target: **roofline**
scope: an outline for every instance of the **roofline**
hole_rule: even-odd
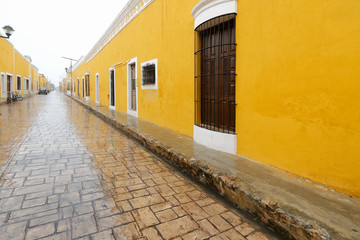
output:
[[[92,49],[88,52],[84,59],[87,63],[91,61],[108,43],[140,13],[155,0],[130,0],[127,4],[107,29],[105,32],[95,44]]]

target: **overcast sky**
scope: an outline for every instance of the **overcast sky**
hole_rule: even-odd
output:
[[[0,18],[0,22],[1,32],[3,26],[8,25],[12,26],[15,30],[9,41],[14,45],[14,47],[24,55],[29,55],[33,61],[32,63],[39,68],[39,72],[45,74],[56,86],[65,76],[65,68],[70,65],[70,61],[60,58],[63,56],[78,59],[82,56],[87,54],[88,52],[102,35],[126,4],[129,0],[21,0],[0,0],[1,9]]]

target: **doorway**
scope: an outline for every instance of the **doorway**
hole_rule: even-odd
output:
[[[82,81],[82,97],[85,98],[85,80],[83,76]]]
[[[5,98],[6,96],[6,87],[5,74],[1,73],[1,98]]]
[[[199,26],[199,32],[201,43],[201,48],[200,52],[201,58],[201,127],[220,132],[235,133],[235,72],[236,53],[235,30],[235,18],[232,16],[222,16],[211,20]]]
[[[77,94],[79,98],[80,96],[80,87],[79,78],[77,78]]]
[[[7,75],[7,96],[10,97],[10,95],[13,85],[13,76],[11,75]]]
[[[127,83],[128,107],[128,114],[138,117],[138,105],[137,101],[138,97],[137,80],[137,58],[133,58],[128,62],[127,67],[127,74],[128,80],[127,78]]]
[[[115,73],[114,69],[110,69],[109,84],[109,108],[114,109],[115,109]]]
[[[96,94],[95,98],[96,96],[95,101],[97,103],[99,103],[99,74],[97,73],[95,77],[95,86]]]

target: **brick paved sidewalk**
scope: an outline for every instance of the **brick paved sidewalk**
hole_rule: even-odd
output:
[[[242,209],[248,212],[267,225],[286,235],[298,239],[347,239],[356,240],[360,239],[360,199],[334,190],[326,186],[295,175],[245,157],[228,154],[213,150],[196,143],[192,138],[117,111],[111,110],[106,106],[76,98],[72,98],[96,115],[140,142],[147,148],[163,157],[170,163],[177,166],[184,172],[208,186],[238,205]]]
[[[105,123],[68,98],[55,93],[47,96],[36,96],[26,101],[37,101],[38,109],[33,109],[33,114],[29,113],[25,119],[21,117],[13,119],[11,125],[16,140],[2,145],[11,144],[12,151],[7,147],[1,148],[2,156],[6,156],[8,165],[4,172],[0,182],[0,239],[166,239],[242,239],[255,240],[268,239],[263,233],[257,230],[237,214],[177,173],[138,144]],[[20,104],[1,110],[5,119],[15,112],[21,112],[26,104]],[[1,129],[3,133],[7,130]]]

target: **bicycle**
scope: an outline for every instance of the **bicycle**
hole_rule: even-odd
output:
[[[23,98],[17,91],[15,95],[16,101],[22,101],[23,99]]]
[[[16,101],[16,97],[15,99],[14,94],[13,92],[8,92],[7,103],[11,103],[15,101]]]

